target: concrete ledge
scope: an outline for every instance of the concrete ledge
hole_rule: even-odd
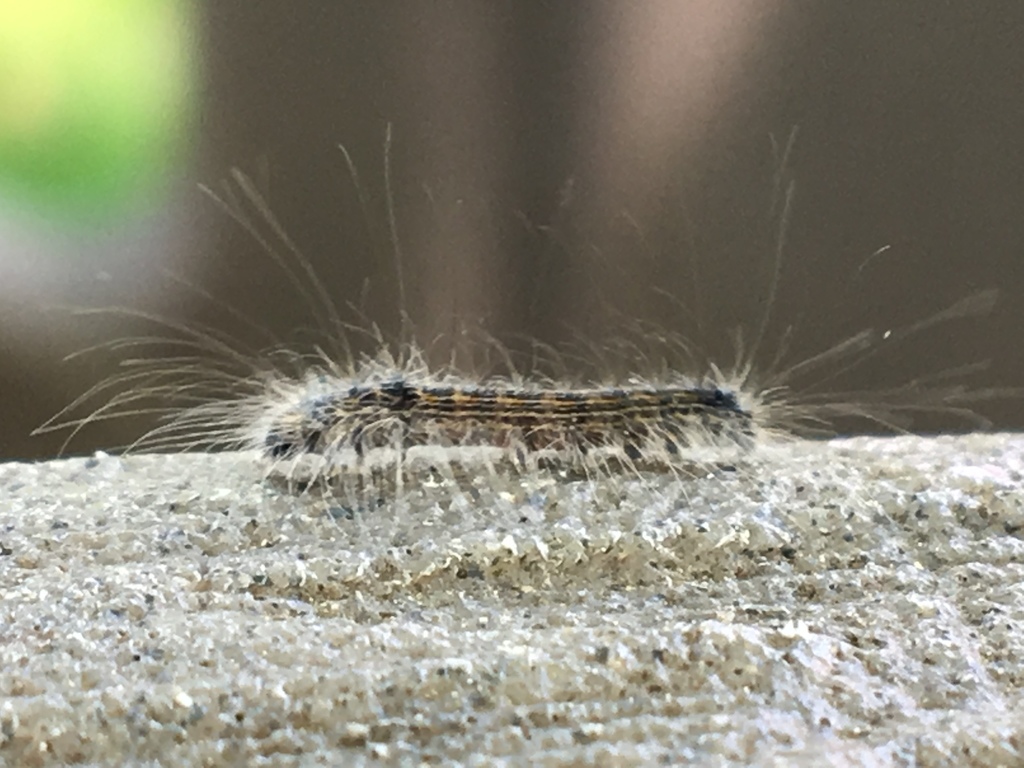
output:
[[[239,454],[112,457],[0,465],[0,762],[25,764],[154,760],[170,763],[287,762],[309,752],[334,765],[436,759],[492,764],[501,758],[540,764],[648,764],[657,760],[817,765],[825,754],[842,763],[1015,764],[1024,759],[1024,435],[970,435],[799,442],[766,449],[746,464],[697,478],[660,477],[565,483],[485,477],[458,491],[419,483],[402,500],[367,509],[287,492],[261,482],[251,456]]]

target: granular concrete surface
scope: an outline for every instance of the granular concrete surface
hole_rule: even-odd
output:
[[[251,454],[98,457],[0,466],[0,756],[5,764],[227,764],[712,765],[1020,765],[1024,760],[1024,435],[869,438],[772,446],[734,467],[715,466],[692,477],[652,476],[572,480],[485,475],[456,485],[423,480],[372,504],[344,504],[263,480]]]

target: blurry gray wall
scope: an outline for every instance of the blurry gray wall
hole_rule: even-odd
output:
[[[388,230],[383,143],[390,124],[390,182],[405,276],[405,308],[423,339],[477,324],[504,340],[528,337],[555,344],[580,335],[599,341],[631,317],[690,334],[715,353],[731,349],[728,328],[758,325],[768,293],[780,211],[771,201],[782,148],[795,125],[799,133],[785,169],[796,185],[768,348],[794,326],[790,353],[798,360],[866,327],[906,327],[979,288],[999,287],[1002,300],[989,316],[936,328],[834,382],[838,389],[882,388],[934,371],[988,358],[994,363],[973,385],[1022,385],[1024,191],[1024,3],[802,2],[798,0],[527,2],[263,2],[219,0],[203,5],[198,33],[204,78],[197,155],[148,240],[137,234],[114,241],[125,262],[98,292],[94,269],[64,283],[58,304],[136,306],[193,323],[230,324],[222,311],[157,270],[158,261],[279,336],[311,323],[309,307],[289,290],[272,260],[196,186],[216,186],[237,166],[255,181],[338,305],[355,304],[392,334],[398,332],[400,299]],[[109,371],[113,361],[101,355],[60,363],[62,355],[109,337],[140,332],[129,324],[95,326],[33,311],[53,300],[42,289],[5,314],[0,453],[8,458],[54,456],[63,436],[28,437],[32,429]],[[85,431],[68,448],[77,454],[130,441],[140,423],[124,421]],[[999,427],[1024,428],[1021,399],[978,405]],[[337,145],[344,144],[357,167],[365,211]],[[964,426],[935,414],[917,423],[925,431]]]

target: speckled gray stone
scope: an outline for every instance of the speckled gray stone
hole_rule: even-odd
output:
[[[619,765],[696,761],[702,764],[820,765],[823,755],[842,765],[1013,765],[1024,761],[1024,578],[1024,435],[802,441],[768,448],[735,469],[716,468],[697,478],[648,477],[566,482],[485,477],[457,488],[418,483],[400,500],[347,505],[263,482],[251,456],[241,454],[107,457],[0,466],[0,759],[9,764],[142,761],[218,764],[320,762],[346,765],[456,760],[470,764]]]

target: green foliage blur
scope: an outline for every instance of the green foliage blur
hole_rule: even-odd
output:
[[[171,171],[187,152],[193,109],[195,62],[192,4],[187,0],[17,0],[0,3],[0,207],[59,222],[105,221],[155,202]]]

